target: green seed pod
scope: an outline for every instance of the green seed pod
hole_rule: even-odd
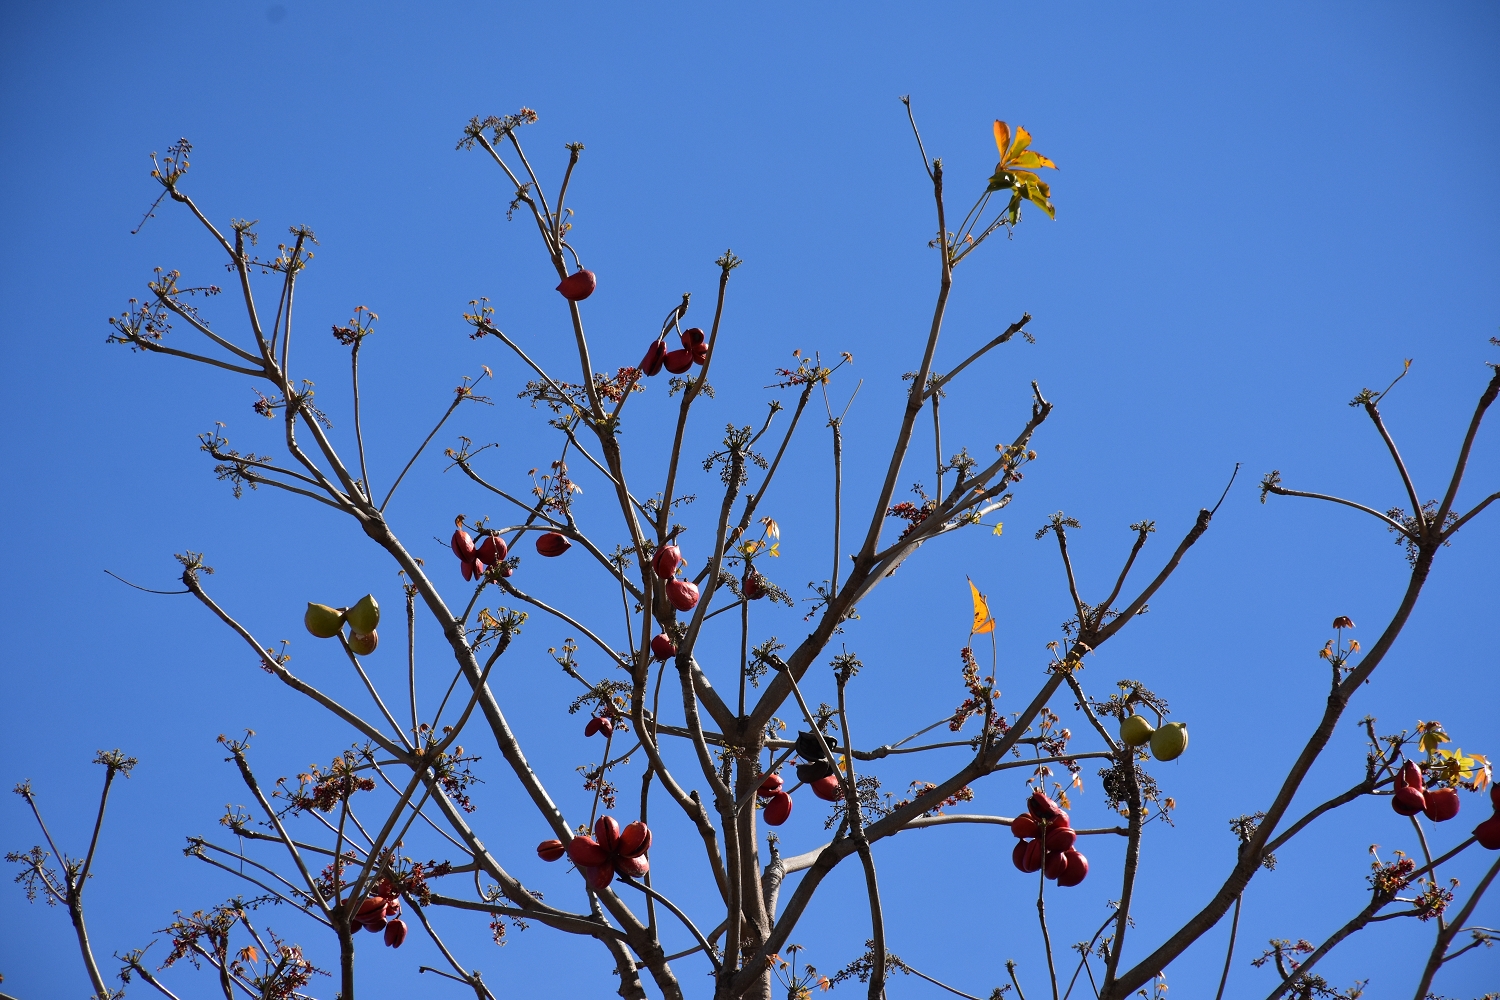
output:
[[[366,634],[375,632],[380,620],[380,612],[378,603],[373,595],[367,594],[346,612],[345,617],[354,632]]]
[[[1121,722],[1120,729],[1121,738],[1126,745],[1136,747],[1143,745],[1150,741],[1155,729],[1143,716],[1133,714],[1128,716]]]
[[[344,616],[332,607],[309,602],[304,617],[305,628],[314,636],[320,638],[330,638],[338,634],[344,621]]]
[[[1175,759],[1184,752],[1188,744],[1188,732],[1185,723],[1174,722],[1163,725],[1152,734],[1150,741],[1152,755],[1159,761],[1168,761]]]
[[[348,640],[350,648],[356,655],[367,656],[374,652],[378,643],[378,635],[373,631],[369,633],[352,632]]]

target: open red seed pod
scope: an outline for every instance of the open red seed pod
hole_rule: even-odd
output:
[[[614,869],[619,875],[634,878],[639,878],[645,875],[650,869],[649,860],[645,857],[626,857],[622,856],[615,860]]]
[[[1071,828],[1054,826],[1048,829],[1045,838],[1046,846],[1049,853],[1056,852],[1060,853],[1072,849],[1078,839],[1076,834]]]
[[[1086,857],[1075,849],[1071,849],[1064,854],[1067,859],[1067,869],[1057,877],[1057,885],[1064,887],[1071,887],[1080,884],[1088,873],[1089,867]]]
[[[1038,820],[1053,820],[1063,814],[1057,804],[1039,789],[1035,789],[1027,800],[1028,811]]]
[[[761,798],[769,798],[782,790],[784,782],[782,778],[779,774],[767,774],[757,789],[757,795]]]
[[[694,327],[682,332],[680,338],[684,350],[686,350],[694,363],[701,365],[706,362],[708,352],[705,333],[702,329]]]
[[[584,734],[586,738],[602,732],[607,739],[612,735],[613,727],[613,722],[607,717],[601,716],[590,719],[586,725],[584,730]]]
[[[613,863],[607,863],[597,866],[582,866],[589,886],[597,891],[604,890],[613,880],[615,875]]]
[[[650,849],[652,838],[651,832],[645,823],[638,820],[626,825],[620,834],[617,851],[620,856],[628,858],[637,858],[644,854]]]
[[[561,841],[553,839],[541,842],[537,847],[536,852],[539,858],[547,862],[554,862],[565,856],[566,850]]]
[[[1044,874],[1046,878],[1056,880],[1066,871],[1068,860],[1066,853],[1048,851],[1046,858]]]
[[[408,932],[408,928],[405,922],[399,918],[389,922],[384,931],[384,942],[387,947],[398,948],[403,944]]]
[[[789,818],[793,807],[793,801],[790,795],[782,790],[771,795],[764,808],[763,815],[766,823],[771,826],[780,826]]]
[[[838,801],[844,798],[838,775],[831,773],[809,783],[809,787],[817,797],[826,801]]]
[[[664,366],[669,373],[676,374],[681,374],[692,368],[693,360],[691,353],[686,350],[674,350],[667,353],[664,357]]]
[[[478,547],[475,554],[479,560],[488,565],[492,565],[504,561],[508,555],[508,547],[504,539],[497,535],[488,535]]]
[[[611,816],[606,815],[598,817],[594,826],[594,835],[600,847],[608,854],[613,855],[616,851],[620,835],[620,828],[618,822]]]
[[[1018,838],[1028,840],[1036,837],[1039,832],[1038,825],[1033,817],[1028,813],[1017,816],[1011,824],[1011,832]]]
[[[1026,858],[1031,842],[1026,840],[1021,840],[1016,843],[1012,853],[1012,861],[1014,866],[1020,871],[1025,872],[1029,870],[1026,867]]]
[[[653,569],[658,578],[668,580],[675,576],[677,569],[683,565],[684,561],[680,548],[674,544],[669,543],[659,547],[653,556],[652,561]]]
[[[1425,793],[1424,812],[1433,822],[1443,822],[1453,818],[1458,814],[1460,807],[1460,801],[1456,789],[1450,788],[1430,789]]]
[[[1021,867],[1023,872],[1033,873],[1041,869],[1042,862],[1042,843],[1039,839],[1026,842],[1026,849]]]
[[[1396,789],[1392,797],[1392,807],[1399,814],[1405,816],[1413,816],[1423,811],[1426,803],[1426,797],[1420,789],[1409,786],[1405,786]]]
[[[665,346],[659,339],[652,342],[638,367],[643,374],[649,377],[657,375],[662,369],[665,356],[667,352]]]
[[[473,557],[475,550],[472,537],[460,526],[454,531],[450,544],[453,552],[460,560],[465,562]]]
[[[567,846],[566,853],[573,862],[581,867],[603,865],[609,860],[609,854],[593,837],[582,835],[573,838]]]
[[[700,598],[699,588],[693,582],[677,579],[673,579],[666,584],[666,596],[673,607],[682,612],[690,611],[696,606]]]

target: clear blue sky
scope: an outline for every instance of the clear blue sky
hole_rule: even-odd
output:
[[[1088,664],[1091,691],[1135,677],[1166,696],[1193,733],[1188,755],[1157,772],[1179,803],[1178,825],[1147,840],[1140,945],[1206,898],[1234,854],[1226,820],[1262,807],[1321,707],[1326,678],[1316,655],[1336,614],[1352,615],[1368,640],[1405,582],[1402,553],[1373,519],[1301,501],[1256,504],[1256,478],[1277,467],[1291,485],[1349,495],[1382,510],[1405,499],[1352,395],[1415,365],[1385,409],[1425,496],[1436,495],[1491,360],[1500,316],[1500,11],[1492,4],[815,5],[677,6],[171,3],[6,5],[0,12],[0,283],[6,308],[4,687],[0,780],[34,779],[58,836],[82,846],[97,784],[92,752],[119,745],[142,761],[116,794],[89,912],[100,955],[145,944],[176,908],[208,907],[239,887],[179,854],[184,834],[213,831],[223,803],[244,800],[214,736],[256,729],[256,758],[270,777],[328,759],[350,735],[268,679],[197,605],[126,590],[101,570],[170,587],[176,550],[206,550],[216,593],[267,636],[295,638],[295,668],[322,683],[344,683],[338,664],[299,632],[300,603],[372,591],[396,605],[395,570],[347,523],[266,491],[235,502],[193,437],[221,419],[237,447],[275,447],[243,384],[105,345],[106,324],[159,265],[223,284],[211,247],[170,205],[131,237],[154,194],[146,155],[185,135],[195,144],[190,187],[215,222],[254,217],[272,245],[291,223],[312,225],[322,243],[300,296],[303,369],[344,434],[346,373],[325,330],[363,303],[382,315],[365,359],[375,473],[388,482],[462,375],[496,369],[495,409],[465,411],[450,430],[504,445],[488,469],[514,487],[553,454],[534,414],[512,397],[523,375],[494,342],[469,342],[459,316],[468,299],[489,295],[501,326],[561,367],[563,317],[528,223],[504,221],[508,191],[480,155],[452,149],[469,116],[537,108],[527,140],[537,165],[555,179],[567,140],[588,144],[573,187],[577,243],[602,283],[587,312],[600,366],[634,363],[663,313],[688,289],[703,321],[722,249],[739,253],[714,399],[700,413],[688,455],[707,454],[724,423],[756,420],[792,348],[856,355],[840,394],[865,381],[850,415],[850,518],[867,517],[870,473],[889,443],[903,372],[915,368],[935,286],[931,207],[898,96],[911,93],[930,152],[945,158],[956,205],[989,174],[992,118],[1023,124],[1055,162],[1056,223],[1035,212],[961,268],[938,368],[1029,310],[1039,343],[1007,345],[945,402],[947,444],[984,452],[1023,421],[1031,378],[1058,404],[998,539],[978,534],[928,547],[868,601],[847,642],[868,664],[853,690],[863,743],[897,739],[957,704],[967,573],[992,595],[1004,626],[1001,685],[1012,710],[1030,696],[1068,604],[1053,546],[1030,537],[1052,510],[1078,516],[1077,563],[1096,599],[1142,516],[1159,521],[1154,563],[1245,463],[1211,531],[1145,617]],[[1404,639],[1343,722],[1305,797],[1353,784],[1364,765],[1355,719],[1369,711],[1387,732],[1439,717],[1465,748],[1500,755],[1494,704],[1500,527],[1491,515],[1444,552]],[[1033,996],[1043,990],[1032,904],[995,827],[903,834],[879,854],[891,901],[890,947],[913,965],[985,996],[1018,958]],[[1270,937],[1319,939],[1362,905],[1368,848],[1416,850],[1384,802],[1361,802],[1313,828],[1248,893],[1230,996],[1263,995],[1271,976],[1247,964]],[[572,695],[543,651],[566,633],[534,616],[499,682],[537,764],[576,810],[574,768],[589,752],[560,712]],[[505,991],[596,997],[611,987],[602,950],[533,928],[497,952],[479,924],[447,919],[464,961]],[[0,891],[3,988],[27,1000],[86,994],[65,917]],[[826,434],[814,420],[768,510],[787,526],[778,578],[792,590],[827,574]],[[503,514],[431,454],[392,509],[397,529],[429,557],[455,512]],[[1349,945],[1323,968],[1336,984],[1371,977],[1371,996],[1405,996],[1431,929],[1391,922]],[[841,872],[795,938],[829,972],[858,955],[866,932],[853,871]],[[1097,847],[1090,881],[1055,900],[1053,941],[1087,938],[1118,891],[1119,858]],[[546,835],[497,767],[478,796],[487,837],[514,854]],[[365,957],[367,997],[447,994],[414,966],[435,956],[411,946]],[[1210,996],[1222,961],[1223,926],[1171,970],[1173,997]],[[1466,998],[1500,982],[1491,952],[1450,965],[1436,991]],[[642,404],[625,434],[648,467],[665,447],[661,401]],[[1500,482],[1500,427],[1475,449],[1470,499]],[[1019,777],[982,785],[978,808],[1013,814],[1022,795]],[[822,827],[805,801],[782,837],[793,852],[814,845]],[[35,841],[17,797],[0,807],[6,850]],[[538,593],[594,587],[530,560]],[[522,877],[570,899],[563,872],[521,859]],[[1469,796],[1437,844],[1455,843],[1483,812]],[[776,612],[756,632],[796,637],[801,613]],[[1092,768],[1077,816],[1107,820]],[[882,771],[892,791],[950,764]],[[688,834],[664,822],[660,868]],[[687,866],[665,881],[694,905]],[[938,996],[909,978],[892,996]],[[1500,921],[1500,898],[1489,899],[1476,919]],[[1471,884],[1477,858],[1452,872]]]

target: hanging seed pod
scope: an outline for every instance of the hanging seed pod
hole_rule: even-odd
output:
[[[1121,723],[1120,728],[1121,739],[1127,746],[1134,747],[1141,746],[1149,742],[1155,730],[1148,720],[1137,714],[1128,715]]]
[[[1399,814],[1405,816],[1413,816],[1423,811],[1426,804],[1426,797],[1420,789],[1408,786],[1395,789],[1392,798],[1392,808]]]
[[[563,535],[557,532],[547,532],[538,537],[535,544],[536,550],[540,555],[550,558],[560,556],[571,547],[571,541]]]
[[[309,603],[304,616],[304,624],[309,633],[318,638],[330,638],[338,634],[342,627],[345,616],[333,608],[321,604]]]
[[[384,917],[388,919],[399,916],[401,912],[402,908],[400,899],[394,897],[388,900],[382,912]]]
[[[475,550],[472,537],[461,527],[455,530],[451,540],[450,547],[461,562],[467,562],[473,557]]]
[[[679,579],[671,579],[666,586],[666,596],[673,607],[682,612],[690,611],[698,604],[700,597],[699,588],[692,582]]]
[[[1012,853],[1012,861],[1014,866],[1021,872],[1026,872],[1026,858],[1031,842],[1026,840],[1017,841]]]
[[[653,556],[652,561],[653,569],[658,578],[665,580],[671,580],[684,562],[680,548],[674,544],[669,543],[659,547]]]
[[[387,947],[398,948],[403,944],[408,932],[408,927],[402,919],[391,920],[385,928],[384,937],[384,942]]]
[[[666,353],[663,360],[666,370],[673,374],[681,374],[692,368],[693,360],[691,353],[686,350],[675,350]]]
[[[1011,830],[1015,837],[1025,840],[1035,838],[1040,831],[1034,818],[1028,814],[1021,814],[1012,821]]]
[[[373,917],[360,923],[365,930],[374,933],[384,930],[387,926],[387,922],[383,915],[378,913]]]
[[[1443,822],[1453,818],[1459,813],[1460,803],[1456,789],[1450,787],[1430,790],[1425,793],[1424,812],[1433,822]]]
[[[594,866],[606,864],[610,856],[593,837],[580,835],[573,838],[568,844],[566,850],[567,855],[577,866]]]
[[[1046,846],[1049,854],[1055,852],[1059,854],[1070,849],[1076,844],[1077,834],[1069,828],[1060,826],[1053,826],[1047,830],[1045,838]]]
[[[504,561],[508,555],[508,547],[504,539],[497,535],[488,535],[476,550],[476,556],[484,563],[488,565],[494,565]]]
[[[1397,782],[1398,786],[1404,785],[1422,791],[1424,784],[1424,777],[1421,769],[1416,762],[1408,760],[1404,764],[1399,774]]]
[[[817,760],[797,765],[796,770],[799,781],[810,785],[815,782],[831,775],[833,771],[831,763],[827,760]]]
[[[667,352],[665,346],[659,339],[652,342],[638,367],[643,374],[649,377],[657,375],[662,369],[665,356]]]
[[[556,290],[570,301],[581,301],[588,298],[595,290],[597,286],[597,278],[593,271],[581,269],[566,277],[556,286]]]
[[[1500,812],[1488,819],[1482,822],[1474,828],[1473,833],[1480,846],[1488,850],[1500,850]]]
[[[1164,725],[1155,731],[1150,738],[1151,753],[1158,761],[1168,761],[1178,758],[1188,746],[1188,731],[1185,723],[1173,722]]]
[[[619,875],[632,878],[641,878],[650,870],[649,860],[644,857],[629,857],[621,856],[615,860],[614,869]]]
[[[1068,859],[1065,853],[1054,853],[1049,850],[1046,857],[1044,877],[1053,880],[1057,879],[1067,870]]]
[[[541,842],[537,847],[536,852],[539,858],[547,862],[555,862],[564,856],[566,850],[561,841],[553,839]]]
[[[801,731],[798,736],[794,745],[797,755],[805,761],[811,761],[820,760],[825,758],[824,744],[813,732]]]
[[[370,896],[363,901],[356,911],[354,919],[358,922],[374,919],[383,913],[387,901],[384,897],[376,896]]]
[[[701,366],[706,362],[708,351],[704,330],[695,327],[682,332],[680,336],[681,343],[690,356],[692,361]]]
[[[832,773],[808,783],[815,796],[826,801],[840,801],[844,797],[838,776]]]
[[[1034,873],[1040,870],[1042,865],[1042,844],[1040,840],[1027,841],[1021,871],[1029,873]]]
[[[345,613],[345,618],[353,632],[369,634],[375,632],[380,620],[380,612],[378,603],[372,595],[368,594],[363,597]]]
[[[613,863],[606,863],[599,866],[593,867],[584,866],[584,870],[588,885],[596,891],[601,891],[611,884],[615,875]]]
[[[650,647],[652,655],[657,661],[665,661],[675,656],[677,651],[675,645],[669,636],[664,633],[660,633],[651,640]]]
[[[373,631],[369,633],[351,632],[348,641],[351,651],[360,656],[368,656],[374,652],[378,644],[378,634]]]
[[[603,733],[607,740],[613,733],[613,722],[608,716],[599,716],[589,720],[584,729],[585,738],[591,737],[597,733]]]
[[[620,856],[627,858],[637,858],[643,855],[650,849],[652,838],[651,831],[644,822],[634,821],[624,827],[619,836],[618,852]]]
[[[743,596],[748,600],[758,600],[764,598],[768,592],[759,574],[752,569],[747,569],[742,578],[741,587]]]
[[[1039,820],[1053,820],[1062,815],[1062,811],[1053,800],[1047,796],[1040,788],[1034,790],[1028,799],[1027,806],[1032,816]]]
[[[769,798],[782,790],[784,782],[781,776],[775,773],[766,775],[757,789],[757,796],[764,799]]]
[[[1075,849],[1069,849],[1064,855],[1067,859],[1066,870],[1057,877],[1057,885],[1064,887],[1071,887],[1080,884],[1088,874],[1089,866],[1086,857]]]
[[[793,807],[793,801],[790,795],[783,791],[778,791],[771,796],[764,807],[763,814],[766,823],[771,826],[780,826],[789,818]]]

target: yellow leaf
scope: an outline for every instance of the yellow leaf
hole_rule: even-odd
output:
[[[1013,160],[1016,155],[1029,147],[1031,140],[1031,134],[1023,127],[1017,125],[1014,138],[1007,155]]]
[[[1003,535],[1003,522],[1001,522],[996,524],[993,530],[992,534],[998,536]]]
[[[973,625],[971,629],[971,634],[983,634],[992,632],[995,627],[995,622],[988,607],[987,600],[978,590],[971,578],[969,582],[973,603]]]
[[[994,135],[1002,164],[1007,156],[1010,144],[1010,132],[1007,123],[999,120],[994,120]]]

